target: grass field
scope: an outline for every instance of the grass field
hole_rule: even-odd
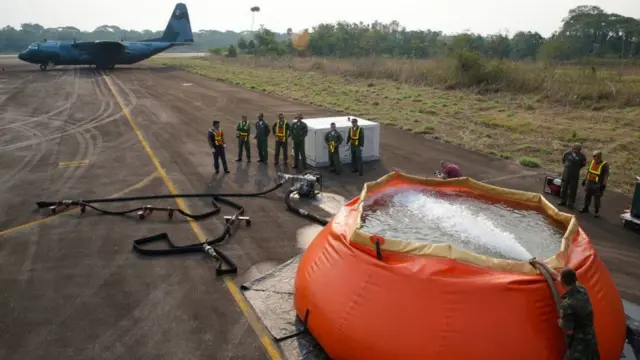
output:
[[[427,81],[417,82],[398,66],[394,76],[393,69],[381,63],[373,64],[366,68],[354,61],[334,60],[292,59],[279,61],[207,57],[203,58],[157,58],[150,61],[249,88],[279,95],[348,113],[475,150],[518,162],[527,167],[542,167],[555,173],[561,170],[561,154],[576,142],[582,143],[585,153],[598,149],[603,151],[605,160],[611,164],[610,186],[629,194],[634,183],[634,175],[640,175],[640,158],[637,153],[640,136],[640,106],[628,106],[640,101],[640,96],[634,97],[635,89],[640,89],[640,70],[630,69],[600,70],[598,75],[603,81],[587,83],[582,81],[592,75],[590,68],[544,69],[548,83],[540,83],[539,79],[531,78],[537,84],[529,85],[519,79],[505,89],[492,88],[472,91],[450,82],[445,84],[444,71],[426,62],[417,71]],[[523,72],[522,76],[532,76],[531,69],[527,75],[526,67],[536,66],[528,63],[519,70],[508,70],[513,74]],[[603,83],[614,93],[607,96],[598,95]],[[593,102],[588,99],[597,96],[601,101]],[[431,75],[427,72],[430,66],[435,72]]]

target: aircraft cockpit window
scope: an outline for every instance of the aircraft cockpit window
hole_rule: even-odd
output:
[[[33,44],[29,45],[28,49],[38,49],[39,47],[40,46],[36,43],[31,43]]]

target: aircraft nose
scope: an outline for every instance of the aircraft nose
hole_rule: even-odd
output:
[[[25,56],[24,52],[20,52],[18,55],[18,57],[19,59],[24,61],[26,57]]]

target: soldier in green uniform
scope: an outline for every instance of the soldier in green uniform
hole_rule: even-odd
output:
[[[362,150],[364,143],[364,132],[360,126],[359,128],[356,117],[351,119],[352,126],[349,131],[346,143],[350,144],[351,154],[352,172],[359,172],[359,176],[363,176]]]
[[[575,203],[580,174],[581,169],[586,166],[586,158],[581,150],[582,148],[580,144],[574,144],[573,149],[566,151],[563,155],[562,160],[564,167],[562,176],[561,197],[561,202],[557,205],[566,206],[570,209],[573,209]]]
[[[253,139],[257,139],[257,143],[258,157],[259,157],[258,162],[262,163],[266,163],[268,159],[268,137],[270,134],[270,128],[268,124],[264,119],[263,113],[260,113],[257,120],[255,125],[256,129],[256,134]]]
[[[593,311],[589,296],[585,289],[577,280],[576,272],[570,268],[566,268],[561,272],[560,277],[561,282],[566,291],[561,298],[559,326],[564,330],[568,340],[564,360],[599,360],[600,358],[597,340],[593,322]]]
[[[331,130],[325,134],[324,140],[328,147],[328,156],[330,164],[330,172],[334,172],[339,175],[341,171],[341,164],[340,160],[339,147],[343,142],[343,138],[341,134],[336,129],[336,124],[332,122],[330,125],[331,126]]]
[[[281,149],[283,154],[283,161],[285,165],[287,165],[288,155],[288,140],[290,129],[290,124],[285,120],[284,116],[281,112],[278,116],[278,121],[275,122],[272,128],[272,132],[275,137],[275,157],[274,164],[279,164],[279,156]]]
[[[247,162],[251,162],[251,157],[249,140],[250,134],[250,126],[247,120],[247,116],[243,115],[241,122],[239,122],[236,129],[237,133],[236,134],[238,146],[238,156],[236,161],[242,161],[242,151],[244,146],[247,159]]]
[[[308,133],[308,127],[306,123],[302,122],[303,115],[299,114],[294,118],[296,119],[291,126],[290,136],[293,140],[294,156],[294,164],[291,168],[297,169],[301,168],[306,169],[305,139]]]

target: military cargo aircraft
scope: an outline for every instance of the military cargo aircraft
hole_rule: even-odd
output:
[[[137,63],[175,46],[188,45],[194,43],[187,6],[183,3],[177,3],[164,32],[160,38],[137,41],[110,41],[106,40],[94,41],[74,41],[66,44],[52,41],[48,41],[33,43],[25,50],[18,54],[18,58],[23,61],[35,64],[40,64],[40,70],[46,70],[49,66],[62,65],[83,65],[94,66],[100,69],[112,69],[117,65],[129,65]]]

